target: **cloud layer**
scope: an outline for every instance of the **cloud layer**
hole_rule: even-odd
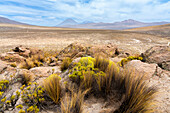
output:
[[[168,0],[2,0],[4,1],[0,1],[0,15],[15,20],[35,25],[54,26],[61,22],[62,21],[68,18],[72,18],[79,22],[86,21],[103,22],[107,22],[109,23],[117,21],[121,21],[127,19],[134,19],[145,22],[164,21],[170,21],[170,1]]]

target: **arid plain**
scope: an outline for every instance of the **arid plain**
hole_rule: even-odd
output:
[[[37,48],[55,51],[56,50],[60,50],[70,44],[74,42],[77,42],[90,45],[100,45],[111,44],[116,46],[119,48],[124,50],[133,52],[138,53],[144,52],[144,51],[152,46],[157,45],[167,45],[170,40],[170,36],[166,30],[170,28],[170,26],[169,25],[163,26],[159,26],[155,29],[159,31],[159,35],[157,31],[152,32],[152,28],[156,27],[152,27],[145,29],[149,31],[145,32],[141,29],[134,29],[121,31],[115,30],[111,30],[79,29],[66,28],[48,27],[33,26],[25,25],[20,25],[4,24],[0,24],[0,53],[5,52],[17,46],[22,45],[28,47],[35,47]]]

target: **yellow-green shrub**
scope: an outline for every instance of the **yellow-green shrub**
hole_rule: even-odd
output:
[[[138,56],[129,56],[129,57],[122,59],[119,63],[118,61],[119,66],[123,67],[126,63],[132,60],[143,60],[143,58]]]
[[[9,81],[7,80],[1,80],[0,83],[0,91],[5,91],[9,86]]]
[[[42,86],[37,86],[39,85],[35,82],[31,87],[31,84],[30,84],[26,87],[23,85],[20,89],[22,90],[21,95],[22,100],[25,104],[26,102],[26,105],[31,106],[36,105],[34,106],[39,106],[45,101],[44,96],[44,88],[40,87]]]
[[[74,64],[74,67],[70,70],[70,74],[69,77],[72,81],[76,82],[79,86],[86,89],[91,88],[91,92],[94,93],[99,94],[99,91],[102,95],[102,92],[105,93],[105,85],[104,87],[106,80],[106,73],[105,73],[98,68],[94,68],[95,64],[94,66],[95,59],[90,57],[82,57],[79,62]]]
[[[51,75],[46,79],[44,81],[43,85],[46,92],[53,101],[57,104],[59,100],[61,91],[61,87],[60,84],[61,76],[60,78],[57,74],[53,74]]]

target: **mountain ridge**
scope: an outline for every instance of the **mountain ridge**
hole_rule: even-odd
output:
[[[0,23],[11,24],[26,25],[28,25],[28,24],[16,21],[3,17],[0,17]]]
[[[95,29],[105,29],[120,30],[129,29],[141,27],[151,26],[158,25],[168,24],[170,22],[153,22],[149,23],[141,22],[136,20],[130,19],[122,21],[118,22],[110,23],[98,22],[100,23],[88,22],[87,20],[87,23],[82,23],[84,24],[80,23],[72,24],[70,23],[69,25],[63,24],[60,23],[57,27],[61,27],[76,28],[80,28]],[[66,21],[61,22],[63,23]],[[74,21],[73,18],[72,20]]]

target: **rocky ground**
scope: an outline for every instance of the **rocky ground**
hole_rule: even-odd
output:
[[[115,46],[111,44],[103,46],[84,46],[77,43],[73,43],[68,46],[59,52],[52,55],[41,50],[22,47],[22,46],[15,48],[11,51],[0,55],[0,80],[4,79],[9,81],[9,85],[8,89],[2,94],[11,99],[11,95],[17,95],[16,91],[21,92],[21,88],[24,82],[23,76],[31,76],[31,82],[36,82],[40,85],[43,84],[42,80],[44,80],[52,74],[58,74],[61,78],[61,84],[65,84],[64,80],[68,79],[69,69],[64,71],[61,70],[61,66],[65,58],[69,57],[72,61],[71,65],[79,61],[81,57],[89,57],[87,56],[95,57],[99,55],[110,60],[114,62],[118,65],[122,59],[126,59],[128,57],[137,55],[126,51],[120,50]],[[159,91],[155,98],[157,102],[156,113],[169,113],[170,109],[170,50],[170,46],[153,46],[155,47],[148,48],[148,50],[137,56],[143,57],[143,61],[137,60],[132,60],[123,63],[123,67],[120,66],[121,70],[127,69],[130,70],[135,70],[136,73],[142,73],[145,77],[145,81],[148,82],[148,85],[155,86]],[[110,99],[101,98],[101,97],[96,98],[93,94],[84,98],[83,109],[84,112],[93,113],[107,113],[111,111],[116,110],[121,105],[121,101],[115,97],[109,97]],[[7,113],[15,113],[19,111],[16,107],[17,105],[22,104],[25,109],[26,107],[21,96],[15,97],[16,101],[14,105],[8,109],[3,112]],[[47,113],[45,112],[51,113],[56,112],[57,109],[59,109],[59,105],[51,104],[49,102],[49,107],[45,107],[38,112]],[[0,105],[2,106],[2,99]],[[1,113],[3,111],[1,107]]]

